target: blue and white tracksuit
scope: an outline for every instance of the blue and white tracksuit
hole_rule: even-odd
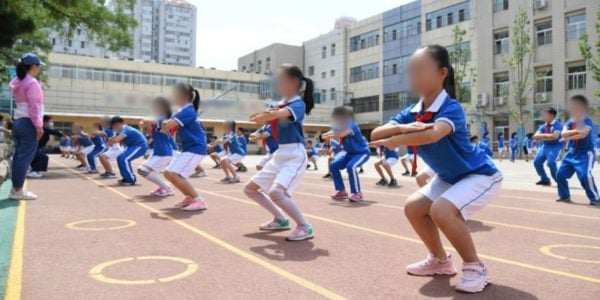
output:
[[[546,162],[550,170],[551,177],[556,181],[557,161],[559,159],[563,146],[558,137],[556,140],[545,141],[541,141],[539,145],[538,151],[534,160],[534,164],[536,171],[540,177],[541,181],[548,184],[550,181],[549,177],[547,176],[543,166],[544,162]],[[549,124],[544,124],[539,127],[538,132],[541,133],[550,133],[561,132],[563,128],[562,124],[556,119]]]
[[[580,126],[590,128],[589,134],[584,139],[569,141],[567,147],[567,153],[563,159],[557,172],[556,179],[558,186],[559,199],[570,199],[570,194],[567,179],[576,174],[589,200],[592,202],[598,201],[600,197],[592,174],[592,170],[595,162],[595,145],[594,141],[596,134],[596,129],[591,119],[587,116],[582,123],[575,125],[578,127]],[[573,120],[570,120],[565,123],[565,130],[575,129]]]
[[[337,191],[345,191],[345,186],[342,178],[341,171],[343,169],[347,169],[351,191],[353,194],[361,191],[357,169],[370,159],[370,152],[367,141],[364,138],[358,126],[355,122],[352,122],[349,127],[341,130],[349,129],[353,132],[351,134],[343,138],[341,143],[345,153],[336,157],[329,166],[330,173],[334,182],[336,192]]]
[[[125,125],[119,134],[125,137],[123,143],[126,148],[117,158],[117,161],[120,173],[124,181],[129,182],[136,182],[136,176],[132,169],[131,162],[136,159],[143,156],[146,153],[148,145],[145,136],[135,128]]]

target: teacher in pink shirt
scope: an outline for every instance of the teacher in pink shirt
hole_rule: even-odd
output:
[[[12,80],[9,84],[15,100],[16,107],[14,113],[13,135],[15,140],[15,150],[12,162],[12,189],[8,198],[15,200],[34,200],[38,196],[29,191],[25,191],[23,187],[27,170],[33,159],[37,150],[37,144],[43,133],[44,93],[40,83],[35,77],[39,75],[41,67],[45,65],[38,56],[32,53],[25,53],[16,67],[17,77]]]

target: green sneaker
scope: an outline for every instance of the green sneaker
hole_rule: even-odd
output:
[[[290,224],[288,219],[283,220],[279,220],[275,219],[271,221],[260,225],[259,228],[261,230],[268,230],[272,231],[281,230],[286,230],[290,229]]]

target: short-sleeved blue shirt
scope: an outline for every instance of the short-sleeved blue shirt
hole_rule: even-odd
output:
[[[491,157],[493,156],[493,152],[492,150],[487,143],[481,142],[478,145],[484,152],[487,155]]]
[[[308,147],[307,150],[308,157],[312,157],[313,156],[318,155],[318,151],[317,151],[316,147],[312,146],[310,147]]]
[[[550,127],[548,131],[546,129],[548,125],[547,124],[543,124],[539,127],[538,132],[541,133],[553,133],[558,132],[558,133],[562,132],[563,128],[563,127],[559,120],[555,119],[550,123]],[[559,136],[557,139],[548,141],[541,141],[541,146],[556,147],[562,147],[562,143],[560,141],[561,137]]]
[[[597,131],[595,126],[591,118],[587,117],[580,123],[578,123],[576,127],[582,126],[585,128],[589,128],[590,130],[589,134],[583,139],[575,140],[568,141],[567,148],[568,153],[579,153],[593,151],[595,150],[595,139]],[[568,120],[564,125],[564,130],[577,129],[573,128],[574,120]]]
[[[198,115],[192,104],[188,104],[180,109],[172,118],[174,120],[180,125],[178,129],[180,141],[182,145],[182,152],[189,152],[201,155],[207,155],[207,147],[206,136],[201,124],[198,120]]]
[[[505,139],[503,135],[498,137],[498,148],[500,148],[500,149],[505,147]]]
[[[352,133],[342,138],[343,147],[345,151],[349,154],[362,154],[370,152],[368,144],[366,140],[363,136],[357,123],[353,121],[347,127],[339,130],[340,131],[344,131],[350,129]]]
[[[342,151],[343,151],[343,147],[339,142],[338,140],[332,139],[331,139],[329,143],[331,144],[329,146],[333,153],[336,154]]]
[[[224,139],[228,142],[229,146],[229,149],[230,153],[235,154],[242,155],[240,156],[245,156],[246,154],[242,147],[241,146],[237,137],[234,132],[229,132],[229,133],[225,135]]]
[[[458,101],[449,97],[445,91],[442,91],[427,110],[434,113],[434,117],[425,123],[431,123],[444,122],[451,126],[452,132],[438,141],[430,144],[418,146],[417,148],[418,154],[427,164],[431,168],[438,174],[442,180],[450,184],[454,184],[469,175],[476,174],[490,176],[498,172],[498,170],[490,158],[482,150],[471,143],[469,139],[469,133],[466,126],[466,118],[462,107]],[[390,123],[399,124],[407,124],[415,122],[417,113],[424,113],[421,101],[410,106],[391,119]]]
[[[278,145],[276,140],[273,138],[272,133],[272,128],[271,124],[267,124],[257,130],[257,133],[261,135],[265,134],[268,136],[264,139],[266,147],[269,152],[269,153],[273,153],[278,149]]]
[[[383,154],[384,158],[399,158],[399,156],[397,150],[398,150],[397,148],[393,149],[390,149],[386,147],[383,147]]]
[[[509,140],[509,146],[511,149],[518,148],[518,138],[516,137],[514,137]]]
[[[123,141],[124,145],[127,147],[142,147],[147,148],[147,143],[146,139],[142,133],[138,130],[130,126],[125,125],[119,134],[124,136],[125,137]]]
[[[106,139],[109,139],[115,136],[115,133],[113,129],[111,128],[107,128],[103,130],[105,131],[104,132]]]
[[[95,134],[91,139],[93,144],[97,150],[98,149],[104,147],[104,140],[103,136],[99,134]]]
[[[217,144],[215,144],[214,147],[214,151],[217,153],[223,152],[224,150],[224,149],[221,145]]]
[[[280,102],[279,106],[283,105],[291,112],[291,116],[287,118],[280,118],[277,122],[277,141],[279,145],[298,143],[304,145],[305,141],[303,133],[303,122],[305,115],[305,109],[306,109],[304,101],[298,96],[297,96],[287,101]]]
[[[154,144],[153,149],[153,155],[160,156],[173,156],[173,139],[171,135],[161,132],[162,125],[164,121],[162,118],[156,121],[156,126],[153,130],[152,135],[152,139]]]
[[[247,140],[245,136],[244,135],[240,135],[238,136],[237,137],[238,141],[240,145],[245,154],[247,151]]]
[[[84,135],[83,132],[81,132],[78,134],[79,138],[79,143],[82,147],[86,147],[94,145],[90,138]]]

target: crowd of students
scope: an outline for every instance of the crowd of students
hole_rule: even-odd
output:
[[[371,157],[371,149],[377,149],[378,158],[374,164],[379,177],[378,186],[395,187],[399,184],[392,168],[400,161],[406,171],[401,175],[414,176],[420,189],[408,197],[404,211],[411,225],[423,242],[428,254],[423,260],[407,266],[407,273],[419,276],[452,275],[457,273],[451,257],[443,247],[439,232],[443,233],[463,260],[462,274],[455,289],[466,292],[481,292],[489,282],[488,270],[479,257],[465,221],[499,195],[504,177],[493,161],[488,132],[481,139],[468,133],[464,110],[456,99],[453,70],[447,50],[443,46],[432,45],[418,49],[410,59],[408,71],[412,92],[420,96],[420,101],[402,110],[387,123],[373,129],[368,142],[355,121],[352,110],[346,107],[336,107],[331,114],[331,130],[320,135],[316,144],[304,137],[303,123],[314,107],[313,84],[296,65],[282,65],[276,74],[277,92],[284,99],[261,112],[250,115],[249,120],[262,126],[249,136],[249,141],[261,144],[267,152],[256,166],[257,172],[242,188],[246,196],[255,201],[271,215],[271,219],[259,225],[260,230],[289,230],[294,221],[295,227],[286,238],[289,242],[314,238],[315,231],[293,198],[306,170],[312,168],[316,170],[319,157],[327,157],[328,173],[323,177],[333,179],[333,200],[363,201],[360,177],[362,167]],[[115,178],[110,161],[117,160],[121,185],[135,185],[140,175],[157,186],[151,195],[160,197],[173,196],[176,188],[185,197],[174,205],[186,211],[206,210],[208,205],[187,178],[207,176],[200,163],[207,154],[224,175],[221,184],[241,183],[238,173],[248,171],[244,162],[248,142],[242,129],[233,121],[223,122],[224,135],[207,137],[199,117],[200,97],[197,90],[188,84],[182,83],[175,86],[171,99],[159,97],[152,102],[152,117],[140,121],[138,130],[117,116],[101,120],[89,133],[75,125],[72,134],[65,134],[59,139],[63,157],[73,157],[80,161],[79,169],[106,178]],[[549,185],[550,181],[542,164],[547,161],[552,178],[558,183],[559,201],[571,201],[566,179],[576,173],[592,204],[597,204],[598,195],[591,172],[595,156],[594,142],[595,128],[587,114],[589,104],[584,96],[574,96],[569,101],[570,119],[563,128],[552,109],[545,110],[543,116],[545,122],[536,133],[528,134],[523,149],[530,156],[538,146],[534,164],[541,178],[539,185]],[[508,147],[513,161],[518,157],[520,144],[515,133],[507,143],[501,133],[497,138],[500,160]],[[559,168],[555,163],[565,143],[567,151]],[[147,158],[136,171],[132,168],[132,161],[143,157]],[[400,158],[398,149],[406,147],[408,153]],[[349,190],[342,176],[342,171],[347,174]],[[95,160],[100,160],[103,170],[101,174]],[[174,114],[170,107],[178,107]],[[418,162],[426,164],[419,169]]]

